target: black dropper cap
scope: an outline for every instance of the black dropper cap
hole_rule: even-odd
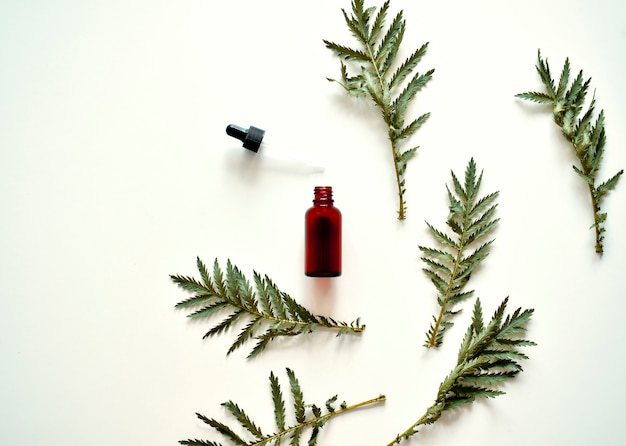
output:
[[[227,134],[243,142],[243,147],[256,153],[258,150],[264,137],[265,131],[257,127],[251,126],[247,129],[231,124],[227,126],[226,131]]]

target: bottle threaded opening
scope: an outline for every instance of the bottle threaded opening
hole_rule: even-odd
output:
[[[313,203],[333,203],[332,192],[332,186],[316,186],[314,189],[314,198]]]

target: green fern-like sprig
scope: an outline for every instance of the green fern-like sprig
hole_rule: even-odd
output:
[[[315,315],[278,288],[267,275],[263,277],[254,271],[254,281],[255,291],[246,277],[228,259],[225,276],[216,258],[213,268],[212,278],[203,262],[197,257],[197,265],[201,279],[178,275],[170,275],[171,279],[184,290],[192,292],[194,296],[176,304],[176,308],[197,308],[189,317],[194,318],[210,318],[227,311],[226,317],[205,334],[204,339],[220,334],[234,327],[242,319],[248,320],[226,354],[231,353],[254,338],[257,342],[247,358],[251,358],[262,352],[273,339],[310,333],[319,328],[335,329],[338,336],[348,333],[361,333],[365,327],[358,318],[349,324],[324,316]]]
[[[385,23],[390,3],[386,1],[375,16],[376,7],[364,8],[364,0],[353,0],[351,16],[342,9],[346,24],[360,45],[357,49],[324,40],[325,45],[341,59],[341,80],[327,79],[339,83],[349,95],[370,97],[378,108],[387,127],[395,169],[395,173],[399,200],[398,219],[402,220],[406,219],[405,190],[405,174],[408,161],[415,155],[418,146],[403,151],[400,147],[400,143],[412,136],[429,117],[430,113],[423,114],[409,123],[405,122],[408,105],[420,89],[430,81],[434,72],[433,68],[424,74],[417,73],[411,74],[427,51],[428,43],[419,48],[394,70],[394,66],[405,31],[406,26],[402,11],[398,12],[385,33]],[[348,68],[344,60],[359,65],[358,72],[353,75],[348,74]]]
[[[269,375],[276,429],[272,434],[264,434],[261,428],[233,401],[229,401],[222,404],[239,424],[239,428],[232,428],[224,423],[197,413],[197,417],[205,423],[215,429],[233,445],[244,446],[280,445],[282,440],[289,440],[291,446],[299,446],[302,438],[310,431],[310,435],[307,444],[313,446],[317,444],[318,435],[323,426],[334,416],[368,405],[385,401],[385,396],[381,395],[373,399],[349,406],[344,402],[337,405],[338,397],[336,395],[328,399],[323,406],[305,404],[303,393],[296,375],[291,369],[286,368],[291,394],[293,401],[293,418],[295,422],[292,426],[287,426],[286,406],[281,386],[273,372]],[[205,440],[190,439],[179,441],[181,445],[198,446],[221,446],[221,443]],[[245,431],[245,435],[238,434],[236,430]],[[250,436],[251,440],[243,439]]]
[[[492,231],[500,219],[494,217],[497,206],[494,202],[498,195],[498,191],[478,199],[478,194],[482,179],[482,171],[478,177],[476,165],[472,157],[466,169],[463,185],[452,171],[453,190],[446,186],[450,205],[447,224],[454,236],[450,236],[427,223],[428,229],[442,248],[419,247],[423,254],[422,261],[427,265],[423,270],[431,280],[437,290],[437,301],[440,307],[438,315],[433,315],[433,322],[426,334],[427,339],[424,345],[428,347],[440,347],[446,330],[453,325],[452,317],[459,312],[454,310],[455,305],[472,296],[473,291],[465,291],[464,289],[476,267],[487,257],[489,247],[494,240],[483,241],[488,233]],[[473,246],[477,246],[470,254],[466,252]]]
[[[543,60],[538,50],[538,62],[536,68],[543,84],[546,88],[546,92],[528,92],[517,94],[516,97],[552,106],[554,121],[561,129],[563,135],[572,145],[574,151],[580,163],[580,167],[573,166],[574,171],[584,180],[588,187],[591,199],[594,223],[591,227],[595,229],[595,251],[599,254],[603,254],[604,226],[607,214],[601,211],[601,202],[605,195],[617,185],[619,179],[623,173],[623,169],[609,179],[598,185],[596,176],[605,150],[606,138],[604,111],[600,111],[594,124],[595,96],[584,114],[583,111],[591,79],[584,80],[582,69],[570,84],[570,59],[566,59],[557,87],[552,77],[547,59]]]
[[[492,398],[505,393],[499,387],[522,371],[521,361],[529,358],[519,349],[523,347],[536,345],[535,343],[521,338],[526,333],[526,325],[534,313],[533,309],[523,310],[519,308],[505,318],[505,312],[508,301],[508,296],[498,308],[488,324],[484,325],[480,298],[475,301],[472,321],[461,344],[456,365],[440,385],[435,402],[428,408],[421,418],[387,445],[398,444],[417,433],[419,426],[432,424],[439,420],[444,412],[475,401],[481,398]]]

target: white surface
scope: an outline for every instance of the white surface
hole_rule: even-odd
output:
[[[519,92],[541,88],[534,66],[539,47],[557,76],[567,55],[574,69],[592,77],[598,103],[606,111],[608,142],[602,179],[626,166],[626,44],[625,3],[615,0],[502,2],[498,1],[392,2],[392,12],[404,8],[407,21],[404,49],[407,53],[428,40],[431,46],[418,70],[436,69],[433,81],[418,96],[411,116],[430,111],[433,116],[411,140],[422,148],[407,170],[408,220],[398,223],[392,166],[379,116],[368,102],[352,100],[324,78],[339,76],[339,61],[322,45],[322,38],[351,43],[340,12],[349,2],[227,1],[37,1],[3,2],[0,8],[0,263],[0,445],[170,445],[189,437],[220,439],[195,419],[194,412],[228,420],[219,403],[232,398],[269,430],[272,420],[268,376],[273,369],[285,384],[285,366],[295,370],[308,401],[322,404],[333,393],[353,404],[385,393],[388,402],[330,421],[320,436],[319,445],[384,445],[415,421],[433,401],[439,383],[450,370],[470,313],[465,310],[439,352],[421,347],[432,314],[436,311],[434,288],[422,272],[418,244],[433,245],[423,220],[441,227],[447,214],[445,187],[452,169],[461,176],[471,156],[484,171],[483,193],[500,190],[499,225],[491,254],[469,284],[482,299],[486,317],[509,294],[512,310],[519,306],[537,308],[527,336],[540,344],[530,350],[524,373],[504,387],[507,395],[450,413],[405,444],[621,445],[626,333],[623,322],[626,306],[621,284],[626,258],[626,183],[603,202],[608,215],[605,256],[594,255],[590,205],[583,185],[571,169],[574,159],[545,108],[513,98]],[[324,332],[276,345],[254,361],[245,361],[246,347],[225,358],[233,333],[202,342],[210,323],[192,323],[172,306],[187,296],[169,281],[169,274],[195,274],[196,255],[208,262],[230,259],[246,273],[265,272],[284,290],[315,312],[350,321],[359,316],[368,327],[362,336],[338,339]],[[338,279],[319,283],[303,275],[303,216],[315,185],[331,184],[344,218],[344,275]],[[324,174],[303,174],[264,158],[251,159],[223,130],[228,123],[264,127],[273,144],[324,163]]]

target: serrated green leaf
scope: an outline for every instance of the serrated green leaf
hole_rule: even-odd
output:
[[[216,430],[222,435],[231,441],[237,446],[246,446],[247,443],[229,427],[223,423],[216,420],[207,418],[197,413],[197,417],[207,424],[212,427]]]
[[[300,387],[299,382],[294,373],[291,369],[287,369],[287,374],[289,379],[290,387],[294,403],[294,411],[297,423],[302,423],[305,419],[305,406],[302,391]]]
[[[227,355],[255,338],[257,342],[247,358],[252,358],[260,353],[268,346],[270,341],[281,336],[292,336],[310,333],[320,328],[331,329],[343,333],[361,333],[365,326],[356,327],[343,322],[315,315],[278,288],[267,275],[263,277],[255,271],[253,275],[253,286],[238,268],[228,259],[225,278],[217,260],[215,260],[212,279],[203,263],[198,257],[197,262],[202,282],[191,277],[175,275],[169,277],[184,290],[200,294],[178,303],[176,308],[187,308],[202,307],[188,315],[191,318],[209,318],[214,317],[223,310],[228,310],[229,314],[203,336],[207,338],[223,333],[234,327],[243,319],[247,319],[247,323],[241,330],[228,351]],[[273,326],[277,329],[267,329]]]
[[[281,445],[282,440],[290,440],[291,446],[300,446],[300,441],[305,430],[309,429],[315,442],[320,433],[320,429],[332,418],[342,413],[364,406],[384,401],[386,396],[380,395],[379,397],[350,406],[343,402],[338,410],[333,408],[338,396],[331,397],[325,402],[326,413],[321,407],[314,404],[306,407],[298,380],[293,370],[286,368],[292,394],[295,401],[292,418],[297,419],[297,424],[287,427],[286,418],[286,410],[279,381],[272,371],[270,375],[270,386],[274,408],[274,416],[277,428],[274,433],[267,435],[263,434],[261,427],[238,405],[232,401],[221,404],[227,411],[239,424],[238,428],[233,428],[224,422],[213,419],[197,413],[197,417],[235,445],[242,446]],[[221,446],[220,443],[204,440],[189,440],[181,440],[179,443],[194,446]],[[242,434],[235,433],[241,429]],[[252,438],[246,441],[246,436]]]
[[[224,332],[229,330],[245,313],[243,310],[236,310],[206,333],[203,338],[205,339]]]
[[[399,66],[392,76],[389,82],[390,88],[394,88],[400,86],[403,82],[411,73],[426,53],[428,48],[429,43],[427,42],[419,48]]]
[[[211,290],[207,289],[204,285],[195,279],[194,278],[180,275],[170,275],[171,280],[175,283],[181,288],[187,291],[202,294],[200,295],[212,294]]]
[[[213,279],[212,281],[217,295],[226,295],[226,286],[225,286],[223,274],[217,259],[215,259],[213,267]]]
[[[209,275],[206,267],[199,257],[197,257],[196,262],[197,262],[197,266],[201,276],[203,283],[208,289],[212,289],[213,285]]]
[[[325,404],[326,408],[328,412],[334,412],[335,410],[334,405],[336,402],[338,397],[339,396],[335,395],[334,396],[328,399]]]
[[[330,41],[324,40],[326,47],[331,50],[335,53],[340,57],[347,60],[352,60],[366,62],[369,60],[368,56],[361,51],[350,48],[346,46],[340,45]]]
[[[542,60],[540,52],[538,52],[538,62],[536,68],[544,85],[548,91],[548,95],[552,98],[556,98],[556,93],[553,80],[550,72],[549,65],[547,59],[544,61]]]
[[[273,403],[274,405],[274,416],[276,424],[278,431],[282,431],[285,430],[285,403],[283,398],[282,391],[280,384],[276,376],[271,371],[270,378],[270,385]]]
[[[467,243],[468,245],[476,241],[493,230],[499,221],[499,218],[492,220],[488,223],[482,225],[477,229],[470,234],[467,238]]]
[[[493,241],[483,241],[483,237],[495,228],[500,219],[494,217],[497,204],[493,204],[498,193],[492,193],[480,199],[478,195],[482,181],[482,171],[479,175],[475,162],[472,158],[465,169],[465,177],[462,183],[452,171],[452,188],[446,186],[449,202],[449,215],[446,223],[455,235],[451,236],[426,223],[434,239],[445,246],[446,250],[419,247],[425,255],[422,259],[429,267],[423,269],[438,290],[437,302],[439,306],[439,314],[433,317],[434,322],[427,333],[426,346],[435,347],[440,346],[443,340],[444,329],[452,326],[451,317],[458,313],[452,310],[457,304],[471,296],[472,292],[463,290],[469,280],[471,274],[487,256],[489,247]],[[481,246],[477,248],[469,255],[465,253],[474,242],[482,242]]]
[[[368,41],[368,38],[365,31],[364,27],[367,25],[364,20],[366,16],[361,12],[360,16],[355,18],[349,16],[342,8],[342,12],[344,16],[345,22],[353,35],[359,42],[364,43]]]
[[[191,298],[186,299],[176,304],[174,308],[188,308],[195,307],[208,304],[214,299],[214,295],[203,294],[201,295],[197,295]]]
[[[239,406],[235,402],[229,401],[223,404],[223,405],[237,420],[240,424],[245,429],[258,439],[262,439],[264,436],[261,430]]]
[[[525,325],[530,319],[533,310],[517,310],[503,320],[508,298],[506,298],[498,308],[488,324],[484,325],[482,318],[482,310],[479,298],[475,303],[472,323],[468,328],[459,350],[457,364],[439,386],[436,400],[426,411],[423,416],[401,434],[397,435],[389,445],[398,443],[409,438],[418,432],[418,427],[436,422],[444,411],[451,410],[483,398],[491,398],[505,394],[499,387],[514,377],[521,371],[521,367],[517,361],[527,359],[526,355],[516,348],[525,345],[534,345],[534,343],[522,344],[518,346],[509,345],[507,350],[497,350],[498,338],[510,336],[508,331],[512,326],[525,331]],[[506,356],[503,360],[500,356]]]
[[[564,98],[567,87],[569,83],[570,67],[569,58],[567,58],[564,64],[561,75],[558,88],[556,95],[557,100],[560,100]]]
[[[608,180],[598,186],[597,190],[599,194],[603,195],[612,190],[616,187],[618,181],[623,173],[623,170],[620,170],[619,172]]]
[[[398,66],[396,59],[405,34],[406,26],[402,10],[398,11],[387,28],[385,24],[389,10],[389,1],[385,2],[377,11],[376,7],[365,8],[362,1],[353,1],[351,14],[342,9],[345,22],[358,44],[358,49],[324,40],[325,46],[341,59],[341,81],[337,81],[349,94],[357,96],[368,96],[380,111],[382,119],[388,128],[387,133],[394,162],[398,199],[398,219],[402,220],[406,219],[406,205],[404,199],[407,162],[414,154],[417,147],[407,150],[403,150],[398,146],[416,133],[430,115],[425,113],[405,126],[405,115],[409,104],[418,92],[432,77],[434,70],[429,70],[424,74],[412,73],[427,51],[428,44],[422,45]],[[345,60],[353,63],[356,67],[357,75],[350,77]],[[397,66],[393,74],[389,73],[392,66]]]
[[[495,192],[490,194],[489,194],[482,198],[478,200],[475,204],[471,209],[469,216],[472,219],[476,218],[482,212],[488,207],[492,205],[492,204],[498,196],[500,192]]]
[[[580,170],[578,167],[574,166],[572,166],[573,170],[588,184],[592,186],[593,186],[594,182],[594,179]]]
[[[379,43],[376,49],[376,43],[374,43],[366,49],[374,55],[374,59],[369,61],[375,66],[378,66],[389,53],[393,49],[399,47],[403,39],[405,27],[405,23],[403,19],[403,12],[399,11],[394,18],[387,32]]]
[[[583,74],[582,70],[581,70],[569,89],[566,94],[565,99],[566,107],[576,109],[581,106],[584,101],[589,81],[585,82],[583,78]],[[579,113],[575,113],[576,115]]]
[[[393,107],[395,110],[395,118],[404,121],[404,115],[410,102],[414,97],[432,78],[435,69],[431,69],[424,74],[416,74],[409,82],[393,103]]]
[[[188,315],[188,317],[192,318],[209,317],[215,313],[223,309],[228,307],[228,303],[221,301],[223,302],[216,302],[195,312]]]
[[[389,7],[389,1],[386,1],[380,9],[372,25],[372,28],[369,37],[368,41],[368,45],[373,46],[378,39],[380,35],[384,29],[384,25]]]
[[[182,445],[193,446],[223,446],[221,445],[223,444],[210,441],[201,440],[195,439],[190,439],[186,440],[182,440],[178,443]]]
[[[429,269],[422,269],[425,273],[431,280],[441,295],[446,295],[448,288],[448,282],[445,280],[435,272]]]
[[[248,324],[240,333],[227,352],[227,355],[230,354],[254,336],[256,330],[263,321],[262,317],[257,317],[248,323]]]
[[[431,225],[427,221],[426,223],[436,241],[454,250],[459,250],[459,246],[458,246],[457,242],[453,241],[448,235],[438,230]]]
[[[545,93],[529,91],[524,93],[516,94],[516,97],[528,100],[542,104],[554,104],[554,99]]]
[[[489,240],[481,245],[480,247],[475,250],[469,255],[465,257],[460,261],[460,265],[464,267],[468,266],[472,264],[479,263],[489,254],[488,250],[490,246],[494,240]]]
[[[455,257],[448,252],[436,249],[426,247],[422,246],[417,246],[424,254],[424,255],[435,259],[439,259],[443,261],[451,262],[455,262]]]

